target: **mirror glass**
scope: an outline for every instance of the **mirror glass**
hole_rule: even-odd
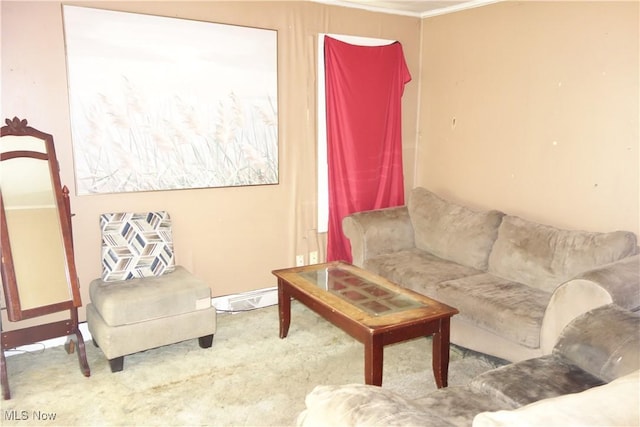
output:
[[[73,298],[67,274],[65,249],[57,200],[48,160],[29,157],[16,157],[0,161],[0,190],[2,194],[3,203],[20,307],[22,311],[68,301]],[[29,151],[47,154],[46,141],[30,136],[11,136],[2,136],[0,143],[0,152]]]

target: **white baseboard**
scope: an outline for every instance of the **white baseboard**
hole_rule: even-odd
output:
[[[266,307],[277,304],[277,287],[272,287],[241,293],[212,298],[212,305],[218,310],[222,312],[229,312],[234,313]],[[4,352],[6,356],[11,356],[28,352],[35,352],[42,351],[48,348],[64,345],[66,341],[66,337],[60,337],[36,343],[22,346]],[[79,323],[79,328],[85,343],[91,342],[92,338],[86,322]]]

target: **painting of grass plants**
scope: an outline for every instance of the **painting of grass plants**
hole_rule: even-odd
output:
[[[76,183],[78,194],[86,194],[276,184],[278,177],[277,31],[112,11],[65,5],[63,6]]]

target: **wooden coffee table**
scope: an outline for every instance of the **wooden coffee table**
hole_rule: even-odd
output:
[[[272,272],[278,279],[278,297],[280,328],[280,338],[285,338],[289,330],[291,315],[291,298],[296,299],[365,345],[365,384],[382,386],[383,354],[385,345],[406,341],[414,338],[432,335],[433,370],[437,388],[447,387],[449,356],[450,319],[458,310],[432,299],[401,287],[379,276],[357,267],[343,262],[328,263],[276,270]]]

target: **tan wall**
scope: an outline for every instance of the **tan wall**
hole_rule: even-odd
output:
[[[54,135],[61,168],[61,178],[71,189],[76,260],[84,304],[89,302],[88,283],[100,274],[100,237],[98,223],[99,213],[107,212],[165,209],[173,216],[176,261],[211,283],[214,295],[222,295],[276,285],[270,270],[293,265],[296,254],[317,250],[324,256],[323,236],[316,236],[315,80],[317,32],[336,33],[399,40],[403,45],[408,66],[416,79],[406,86],[403,102],[404,113],[405,159],[409,189],[412,185],[417,118],[420,27],[420,18],[376,13],[306,2],[117,2],[73,3],[80,5],[274,29],[278,30],[280,185],[85,196],[75,196],[63,29],[60,2],[3,1],[1,5],[2,33],[2,118],[17,116],[28,119],[31,125]]]
[[[639,151],[639,2],[555,2],[505,2],[424,20],[421,82],[420,135],[417,183],[442,195],[481,208],[495,208],[533,220],[562,227],[600,231],[623,229],[639,233],[640,156]]]
[[[494,208],[553,225],[603,231],[619,228],[639,232],[638,2],[506,2],[422,20],[411,18],[305,2],[102,2],[78,4],[104,8],[278,29],[279,48],[280,185],[77,197],[71,190],[77,265],[86,305],[89,281],[100,274],[98,215],[103,212],[166,209],[173,215],[177,261],[210,282],[215,296],[275,285],[271,269],[293,265],[295,254],[318,250],[324,255],[324,238],[315,234],[315,36],[319,31],[401,40],[414,80],[406,86],[403,102],[403,123],[406,189],[418,184],[477,208]],[[60,2],[1,1],[2,82],[1,116],[27,118],[32,125],[55,135],[63,183],[74,185],[61,6]],[[416,147],[417,120],[420,125],[420,142]]]

